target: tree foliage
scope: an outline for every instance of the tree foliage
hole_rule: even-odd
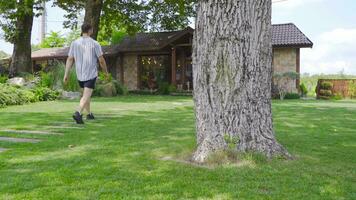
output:
[[[129,34],[133,34],[140,31],[152,31],[175,30],[188,26],[190,18],[195,16],[195,11],[194,7],[196,0],[104,0],[103,8],[101,13],[99,38],[102,40],[108,40],[111,38],[113,31],[125,30]],[[84,10],[86,1],[82,0],[75,1],[73,0],[57,0],[53,3],[63,9],[68,13],[64,16],[68,19],[63,25],[67,28],[74,28],[78,26],[79,22],[78,18],[80,12]]]
[[[18,35],[18,31],[16,27],[16,24],[20,18],[26,15],[35,16],[40,16],[41,14],[42,9],[43,11],[42,3],[47,1],[49,0],[23,0],[19,1],[9,0],[3,0],[5,1],[0,1],[0,29],[1,27],[4,33],[2,36],[5,40],[11,43],[14,43]]]
[[[51,31],[45,38],[43,42],[40,45],[41,48],[48,48],[59,47],[63,47],[66,43],[66,38],[65,38],[58,32]]]

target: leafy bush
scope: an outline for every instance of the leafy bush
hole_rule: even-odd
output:
[[[351,98],[352,100],[355,96],[356,98],[356,81],[352,80],[354,81],[350,81],[349,84],[349,92],[348,90],[349,94],[349,95]]]
[[[332,82],[324,81],[326,82],[322,82],[320,86],[321,89],[327,90],[331,90],[333,86],[333,83]]]
[[[51,67],[50,71],[46,72],[40,72],[40,82],[39,86],[43,87],[47,87],[54,90],[58,89],[62,89],[66,91],[71,91],[76,92],[74,91],[79,91],[80,89],[77,79],[75,67],[72,67],[69,74],[68,79],[68,81],[66,85],[64,85],[63,80],[63,79],[65,72],[65,66],[62,62],[57,62]]]
[[[111,96],[122,95],[126,95],[128,94],[128,90],[126,86],[122,85],[119,81],[113,79],[111,74],[108,75],[110,76],[106,76],[104,73],[100,72],[97,80],[97,84],[96,87],[93,92],[93,96]]]
[[[333,96],[332,90],[331,90],[333,87],[333,83],[329,81],[325,81],[321,82],[319,87],[320,87],[319,93],[318,96],[319,99],[328,100]]]
[[[171,84],[171,86],[170,84],[168,89],[170,94],[176,92],[177,90],[176,86]]]
[[[42,87],[53,88],[54,86],[55,81],[54,77],[53,72],[47,72],[49,73],[44,72],[40,72],[40,86]]]
[[[332,91],[331,90],[321,89],[319,92],[320,95],[322,96],[331,97],[332,95]]]
[[[308,90],[304,83],[302,83],[301,85],[300,83],[300,88],[301,96],[306,97],[308,93]]]
[[[105,73],[101,72],[99,72],[98,78],[98,82],[101,83],[108,83],[113,81],[112,75],[110,73],[108,77],[107,77]]]
[[[75,92],[80,90],[80,86],[79,86],[77,78],[76,71],[75,67],[72,67],[68,75],[68,79],[67,84],[64,85],[63,80],[63,79],[65,72],[65,66],[63,63],[59,63],[59,61],[53,68],[53,72],[55,75],[54,74],[55,87],[60,88],[66,91],[70,91]]]
[[[300,95],[297,93],[287,93],[284,98],[287,99],[300,99]]]
[[[6,83],[8,79],[8,76],[4,75],[0,75],[0,83]]]
[[[113,82],[114,84],[118,95],[127,95],[128,93],[128,88],[120,83],[119,81],[115,80]]]
[[[51,101],[55,100],[59,98],[59,92],[57,91],[51,90],[50,88],[44,87],[36,87],[33,91],[35,95],[39,100],[40,101]]]
[[[343,98],[344,97],[340,94],[336,94],[334,95],[329,99],[336,100],[342,100]]]
[[[158,91],[157,89],[158,94],[165,95],[169,95],[170,93],[170,86],[168,82],[159,82],[158,85]]]
[[[39,101],[39,100],[38,96],[34,95],[36,94],[30,90],[29,90],[22,88],[8,85],[4,84],[0,84],[0,107],[4,107],[8,105],[21,105],[26,103],[35,102]]]

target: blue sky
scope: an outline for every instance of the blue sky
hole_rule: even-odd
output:
[[[326,74],[343,72],[349,74],[356,74],[356,0],[288,0],[273,4],[272,19],[272,23],[285,23],[294,22],[314,43],[314,49],[303,49],[301,52],[301,73],[317,74],[322,73]],[[61,31],[64,35],[68,30],[63,30],[61,21],[64,21],[64,11],[58,8],[54,8],[47,6],[49,10],[48,13],[48,31]],[[33,31],[32,43],[38,43],[39,39],[39,19],[35,19]],[[8,53],[12,53],[12,45],[7,43],[0,39],[0,49]]]

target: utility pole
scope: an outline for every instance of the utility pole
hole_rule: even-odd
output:
[[[42,16],[41,14],[40,29],[40,42],[42,43],[44,40],[46,35],[47,23],[47,13],[46,4],[44,0],[42,4],[43,9]]]

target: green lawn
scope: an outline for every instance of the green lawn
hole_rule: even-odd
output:
[[[63,135],[44,135],[15,133],[0,131],[0,136],[5,137],[38,138],[43,141],[39,143],[16,143],[0,141],[0,148],[5,148],[10,150],[0,153],[0,199],[162,199],[337,199],[356,199],[356,102],[348,101],[331,102],[325,101],[273,101],[273,109],[275,128],[278,139],[297,159],[288,161],[280,160],[265,161],[249,155],[237,165],[224,165],[213,169],[196,166],[164,158],[179,158],[188,155],[195,147],[193,102],[187,97],[135,96],[128,97],[94,99],[93,108],[98,119],[81,126],[73,124],[70,116],[77,103],[72,101],[46,102],[0,109],[0,130],[13,129],[57,132]]]

